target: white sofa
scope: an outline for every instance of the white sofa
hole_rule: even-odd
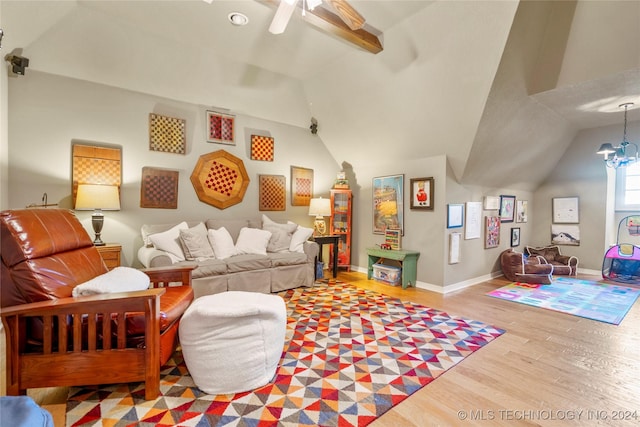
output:
[[[178,224],[144,224],[141,229],[143,245],[138,251],[138,259],[146,268],[195,263],[199,266],[192,272],[192,284],[196,298],[227,291],[247,291],[271,293],[303,286],[312,286],[315,281],[315,263],[319,250],[317,243],[308,240],[314,230],[289,222],[285,224],[273,222],[264,214],[261,220],[237,219],[210,219],[200,222],[182,222]]]

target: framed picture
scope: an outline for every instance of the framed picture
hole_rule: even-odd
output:
[[[478,239],[481,237],[482,225],[481,223],[482,219],[482,202],[466,202],[466,212],[465,239]]]
[[[410,209],[423,210],[434,210],[433,195],[434,197],[434,180],[432,176],[428,178],[414,178],[410,180],[411,198]]]
[[[177,209],[178,205],[178,191],[179,171],[162,169],[151,167],[142,167],[142,174],[141,185],[140,208],[152,208]]]
[[[463,226],[464,218],[464,204],[447,204],[447,228],[458,228]]]
[[[259,176],[259,211],[282,211],[286,210],[286,179],[284,175],[260,175]]]
[[[498,247],[500,242],[500,228],[501,224],[500,221],[500,217],[496,216],[485,216],[485,249],[491,248]]]
[[[579,197],[562,197],[560,198],[553,198],[552,203],[552,215],[553,223],[571,223],[575,224],[579,223]]]
[[[149,118],[149,150],[156,151],[180,154],[186,154],[186,120],[164,116],[158,114],[150,113]]]
[[[291,166],[291,202],[292,206],[309,206],[311,198],[313,197],[313,188],[314,184],[313,179],[314,171],[311,169],[295,166]]]
[[[515,247],[520,245],[520,229],[521,228],[517,227],[515,228],[511,228],[511,247]]]
[[[513,222],[515,217],[515,206],[516,198],[515,196],[501,195],[500,198],[500,205],[499,216],[502,223]]]
[[[373,178],[373,234],[384,234],[387,228],[401,230],[401,234],[404,235],[403,220],[403,215],[404,207],[403,203],[404,175],[400,174]]]
[[[460,260],[460,247],[461,233],[454,232],[449,235],[449,264],[457,264]]]
[[[516,222],[519,223],[526,223],[528,220],[528,202],[525,200],[517,200],[516,203]]]
[[[251,135],[251,159],[261,161],[274,161],[274,139],[273,137],[257,135]]]
[[[500,197],[496,196],[485,196],[484,199],[484,209],[487,210],[498,210],[500,207]]]
[[[559,225],[551,224],[551,243],[557,245],[561,245],[580,246],[580,233],[578,225]]]
[[[235,132],[234,128],[235,116],[224,114],[212,111],[206,111],[206,119],[207,129],[206,127],[207,142],[217,143],[229,145],[235,145]]]

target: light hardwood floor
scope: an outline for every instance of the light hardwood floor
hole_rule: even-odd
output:
[[[573,425],[580,426],[601,425],[622,426],[640,425],[640,303],[636,303],[620,325],[616,326],[551,311],[487,297],[485,293],[509,283],[504,278],[497,278],[445,296],[413,288],[405,290],[366,279],[366,275],[355,272],[341,272],[338,278],[343,281],[445,311],[449,314],[481,321],[505,329],[505,334],[476,352],[373,422],[371,427],[426,426],[527,425],[560,426]],[[66,388],[31,390],[28,394],[53,413],[57,426],[64,426]],[[4,370],[4,337],[0,337],[2,345],[2,366]],[[580,276],[587,279],[600,280],[597,276]]]

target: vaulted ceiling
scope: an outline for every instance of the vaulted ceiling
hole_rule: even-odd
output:
[[[313,28],[296,12],[282,35],[267,32],[275,10],[259,1],[185,0],[163,1],[0,1],[0,22],[5,34],[2,46],[3,55],[18,48],[31,61],[27,73],[38,70],[206,106],[211,106],[306,128],[313,116],[319,121],[319,136],[338,163],[369,164],[446,155],[460,183],[502,188],[508,175],[514,188],[535,189],[555,166],[578,130],[622,122],[619,103],[631,100],[640,106],[640,1],[525,1],[490,1],[354,0],[350,2],[366,19],[365,29],[378,36],[385,50],[375,55]],[[226,16],[235,10],[249,16],[249,24],[240,28],[230,24]],[[640,108],[630,112],[630,121],[639,119]]]

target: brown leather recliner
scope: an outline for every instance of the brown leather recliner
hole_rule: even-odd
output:
[[[512,249],[508,249],[503,251],[500,257],[501,266],[504,276],[509,280],[522,283],[533,283],[550,284],[552,280],[553,266],[544,262],[536,257],[526,257],[523,253],[517,252]]]
[[[7,395],[24,394],[28,388],[105,384],[145,381],[145,398],[149,400],[159,396],[159,367],[168,361],[175,349],[179,320],[194,298],[190,283],[192,266],[161,268],[143,270],[150,278],[152,289],[142,291],[113,293],[79,297],[71,297],[74,287],[108,271],[92,240],[72,211],[61,209],[25,209],[0,212],[1,266],[0,311],[6,335]]]

